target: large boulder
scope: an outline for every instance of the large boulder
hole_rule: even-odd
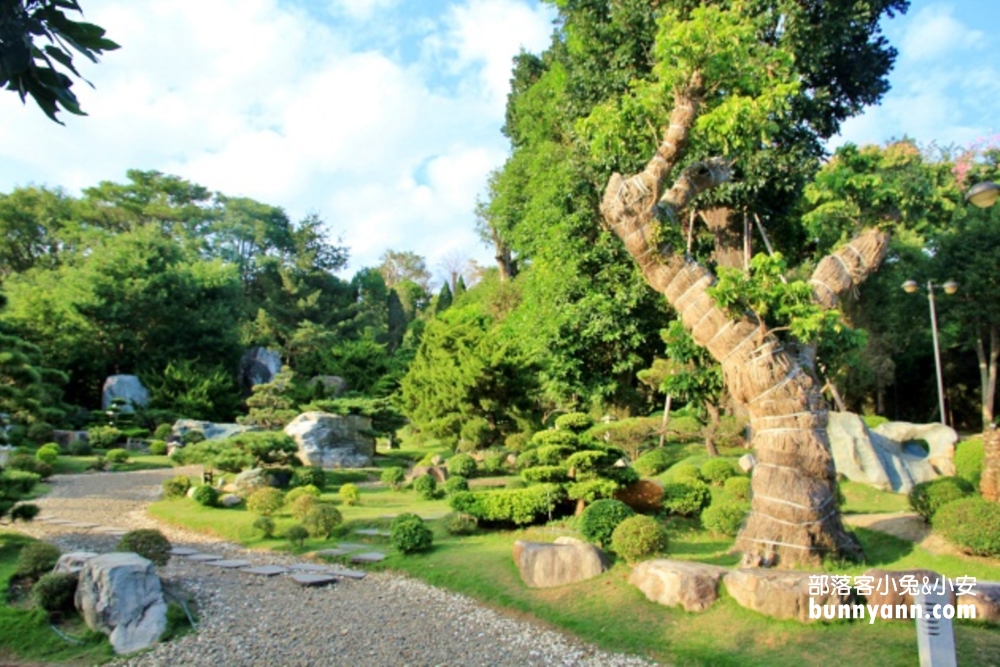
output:
[[[280,488],[287,486],[291,477],[284,471],[259,468],[253,468],[241,472],[234,478],[233,485],[238,493],[244,497],[261,488],[269,487]]]
[[[633,570],[628,582],[641,590],[649,600],[668,606],[681,605],[688,612],[705,611],[718,597],[718,588],[719,582],[728,570],[723,567],[699,563],[662,559],[641,562]]]
[[[574,583],[598,576],[607,569],[607,560],[603,553],[596,547],[571,538],[560,538],[554,543],[545,543],[522,541],[514,542],[513,557],[522,579],[529,588],[544,588]]]
[[[831,587],[828,592],[810,596],[810,574],[805,572],[785,571],[749,568],[731,570],[723,578],[727,591],[741,606],[777,619],[796,619],[802,622],[810,622],[810,601],[822,607],[829,605],[837,606],[850,603],[851,595],[839,595],[835,588]]]
[[[326,375],[319,375],[312,377],[309,381],[308,386],[312,388],[318,385],[322,386],[324,395],[329,396],[338,396],[347,390],[348,385],[346,380],[340,376]]]
[[[134,553],[108,553],[87,560],[82,569],[75,599],[76,606],[90,629],[107,634],[117,654],[129,653],[147,648],[155,642],[166,628],[166,604],[154,565],[148,560]]]
[[[279,352],[262,347],[255,347],[247,350],[241,358],[239,369],[239,377],[241,386],[248,390],[257,385],[271,382],[282,367],[282,360]]]
[[[75,574],[80,572],[89,560],[99,555],[98,553],[86,551],[75,551],[61,554],[53,570],[54,573],[66,573]]]
[[[223,439],[246,432],[259,431],[260,427],[229,423],[217,423],[188,419],[179,419],[172,424],[171,433],[172,438],[180,440],[184,434],[190,431],[201,431],[207,440]]]
[[[446,467],[442,465],[433,465],[431,466],[415,466],[410,469],[407,476],[408,482],[425,475],[429,475],[433,477],[437,483],[442,484],[448,479],[448,472]]]
[[[904,447],[903,442],[890,439],[877,430],[873,431],[867,427],[857,414],[843,412],[830,412],[827,430],[836,471],[852,481],[868,484],[883,490],[908,493],[915,484],[935,479],[942,475],[953,475],[955,471],[953,461],[954,447],[938,429],[934,429],[933,444],[928,441],[931,451],[927,456]],[[898,435],[922,432],[915,428],[908,430],[884,423],[879,429],[885,427],[884,432]],[[947,426],[933,425],[952,432]],[[919,426],[905,424],[909,427]]]
[[[929,450],[926,455],[926,460],[940,475],[951,476],[956,474],[954,462],[955,445],[958,441],[959,437],[956,431],[947,425],[939,423],[925,424],[917,424],[906,422],[888,422],[875,427],[872,432],[884,437],[893,442],[904,444],[908,442],[922,440],[927,443]]]
[[[956,605],[973,605],[976,609],[976,620],[1000,623],[1000,582],[982,581],[977,581],[972,590],[976,595],[964,595],[956,597]]]
[[[915,603],[914,596],[910,594],[904,577],[913,577],[907,581],[915,581],[923,585],[926,580],[932,586],[940,583],[940,575],[932,571],[918,569],[914,570],[892,571],[877,569],[868,569],[863,576],[871,578],[871,590],[863,596],[867,604],[877,607],[888,605],[894,608],[898,605],[905,605],[909,607]],[[954,602],[954,594],[947,585],[946,591]],[[898,618],[893,614],[892,619]]]
[[[614,492],[614,499],[621,501],[637,512],[644,513],[654,513],[663,509],[664,486],[659,480],[642,479]]]
[[[370,466],[375,452],[375,440],[371,430],[371,422],[369,418],[357,415],[341,415],[319,412],[308,412],[300,415],[285,427],[284,432],[295,440],[299,448],[298,455],[303,464],[319,466],[326,468],[353,468]]]
[[[148,390],[144,387],[138,377],[134,375],[112,375],[105,380],[102,392],[102,410],[107,410],[112,406],[114,399],[121,399],[125,401],[121,406],[120,413],[133,413],[135,407],[144,407],[148,404],[149,398]]]

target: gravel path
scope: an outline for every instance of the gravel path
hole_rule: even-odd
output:
[[[138,666],[209,665],[350,665],[354,666],[427,665],[652,665],[637,657],[608,653],[542,626],[506,616],[466,598],[405,577],[387,573],[370,573],[363,581],[343,580],[324,588],[301,588],[286,577],[266,578],[220,569],[174,557],[160,574],[168,586],[180,586],[196,597],[202,620],[199,631],[114,664]],[[172,469],[130,473],[94,473],[53,477],[51,494],[35,501],[47,516],[126,529],[156,527],[163,531],[175,546],[186,546],[262,564],[289,564],[297,561],[284,555],[252,551],[200,534],[161,525],[146,514],[145,507],[159,496],[162,480],[182,472],[197,475],[199,471]],[[110,551],[118,538],[93,531],[35,522],[16,529],[55,543],[64,550]]]

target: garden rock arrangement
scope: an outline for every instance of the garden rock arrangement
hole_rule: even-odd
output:
[[[222,440],[242,433],[261,430],[257,427],[232,423],[218,423],[188,419],[179,419],[171,426],[171,437],[179,442],[187,432],[197,431],[203,434],[206,440]]]
[[[648,599],[666,606],[681,606],[687,611],[703,611],[713,604],[718,597],[719,582],[728,571],[723,567],[699,563],[660,559],[640,563],[634,568],[628,582],[640,589]]]
[[[240,361],[239,376],[241,385],[248,390],[257,385],[271,382],[282,367],[280,352],[262,347],[255,347],[247,350]]]
[[[840,596],[833,588],[829,593],[810,596],[809,584],[811,574],[806,572],[757,569],[736,569],[727,573],[723,578],[727,591],[741,606],[778,619],[796,619],[802,622],[809,622],[810,599],[820,606],[847,604],[850,599],[849,595]]]
[[[295,440],[299,448],[299,457],[304,464],[319,466],[326,468],[355,468],[369,466],[375,453],[375,441],[371,434],[371,419],[357,415],[339,415],[320,412],[308,412],[300,415],[285,427],[284,432]]]
[[[571,538],[560,537],[553,543],[518,541],[514,544],[513,555],[521,576],[526,585],[533,588],[541,588],[557,586],[579,582],[598,576],[608,568],[607,560],[603,553],[596,547]]]
[[[149,392],[142,384],[138,377],[134,375],[112,375],[105,380],[102,391],[102,410],[108,410],[116,399],[121,399],[125,402],[120,407],[121,412],[128,413],[133,412],[135,407],[145,407],[149,400]]]

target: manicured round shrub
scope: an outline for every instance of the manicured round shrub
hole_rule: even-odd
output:
[[[293,517],[299,520],[303,520],[310,510],[320,502],[318,496],[304,494],[297,497],[291,502],[286,502],[286,506]]]
[[[736,475],[736,472],[731,461],[724,458],[712,458],[703,464],[700,469],[700,473],[705,480],[716,486],[722,486],[727,479]]]
[[[636,515],[623,520],[613,531],[610,542],[613,551],[630,563],[636,562],[666,552],[668,545],[668,534],[665,527],[658,521],[651,517],[643,515]]]
[[[20,576],[35,579],[51,571],[55,566],[61,554],[59,548],[46,542],[30,542],[24,546],[19,553],[16,574]]]
[[[61,451],[58,445],[54,443],[48,443],[39,448],[36,452],[35,456],[38,461],[51,465],[55,463],[60,455]]]
[[[420,517],[411,513],[404,513],[393,519],[390,529],[390,545],[402,554],[409,554],[429,550],[433,541],[433,534]]]
[[[168,441],[172,436],[172,425],[168,423],[162,423],[156,427],[153,433],[153,438],[162,441]]]
[[[309,536],[309,531],[304,526],[295,524],[286,529],[285,536],[292,544],[300,548],[304,547],[305,541]]]
[[[321,536],[325,539],[329,539],[335,530],[342,522],[343,518],[339,510],[330,503],[316,503],[305,515],[302,520],[303,524],[312,536]]]
[[[914,485],[910,492],[908,497],[911,508],[918,513],[927,521],[931,521],[935,513],[944,505],[952,501],[971,495],[974,491],[972,485],[965,479],[958,477],[943,477]]]
[[[0,478],[2,478],[2,487],[10,493],[20,496],[29,493],[41,478],[38,474],[21,470],[13,469],[9,469],[0,473]]]
[[[88,440],[92,447],[99,449],[106,449],[111,447],[119,441],[122,437],[122,433],[116,428],[112,426],[98,426],[87,429]]]
[[[360,491],[357,485],[352,483],[345,483],[339,489],[338,494],[341,500],[345,505],[352,506],[359,504],[361,497]]]
[[[941,507],[933,517],[934,528],[950,541],[974,555],[996,558],[1000,558],[1000,503],[990,502],[977,495],[952,501]]]
[[[679,464],[672,467],[668,472],[669,477],[675,481],[685,481],[689,480],[704,481],[704,479],[699,468],[691,464]]]
[[[186,446],[193,445],[206,440],[205,434],[201,430],[193,429],[187,431],[181,435],[181,443]]]
[[[392,489],[397,490],[401,487],[405,480],[405,472],[403,468],[394,466],[383,469],[380,477],[381,482],[391,487]]]
[[[295,487],[299,487],[311,485],[321,491],[325,489],[326,485],[326,474],[322,467],[316,466],[302,466],[293,469],[290,486]]]
[[[120,448],[116,448],[108,451],[105,457],[109,463],[116,464],[126,463],[129,459],[129,453],[127,450]]]
[[[460,441],[458,447],[459,451],[465,452],[472,451],[483,448],[489,445],[493,439],[497,437],[497,433],[487,420],[481,417],[474,417],[468,419],[462,426],[460,430]]]
[[[33,456],[26,454],[19,453],[12,456],[8,459],[7,467],[11,470],[26,472],[36,475],[41,479],[46,479],[52,475],[53,470],[52,466],[37,459]]]
[[[73,456],[90,456],[93,452],[93,447],[88,440],[83,439],[79,439],[70,443],[67,447],[68,453]]]
[[[445,527],[448,533],[452,535],[467,535],[472,534],[477,530],[478,524],[477,520],[471,515],[459,512],[455,512],[448,514],[445,518]]]
[[[538,449],[530,449],[519,454],[516,458],[516,467],[520,470],[537,466],[539,464]]]
[[[560,465],[568,456],[574,452],[574,448],[562,445],[545,445],[534,450],[537,454],[537,460],[539,465],[548,466],[553,466]]]
[[[247,508],[251,511],[263,515],[268,516],[280,510],[284,504],[284,495],[282,491],[278,489],[270,487],[264,487],[258,489],[249,495],[247,499]]]
[[[506,469],[506,453],[493,451],[486,453],[481,464],[481,468],[484,474],[491,475],[496,475],[503,474]]]
[[[551,482],[558,483],[568,481],[568,470],[562,466],[554,465],[541,465],[534,467],[525,469],[520,472],[521,476],[526,482],[533,483],[542,483]]]
[[[133,552],[149,560],[158,566],[165,566],[169,560],[171,547],[169,540],[158,529],[140,529],[131,531],[123,535],[114,549],[121,552]]]
[[[735,500],[744,501],[749,500],[751,496],[751,481],[749,477],[741,476],[734,476],[726,480],[724,484],[724,489],[727,495]]]
[[[178,475],[163,482],[163,489],[166,497],[171,498],[184,497],[191,487],[191,479],[184,475]]]
[[[591,427],[594,423],[593,419],[587,414],[578,412],[563,414],[555,420],[555,429],[569,431],[577,434],[582,433]]]
[[[417,477],[413,482],[413,488],[423,499],[430,500],[434,499],[437,494],[437,483],[434,477],[428,474]]]
[[[447,479],[444,485],[444,490],[447,495],[450,496],[456,493],[469,490],[469,486],[468,481],[465,477],[456,475],[457,476],[452,476]]]
[[[515,452],[520,452],[526,448],[531,439],[531,434],[523,432],[518,432],[507,436],[504,441],[504,447],[509,450]]]
[[[152,440],[148,446],[149,454],[156,456],[162,456],[166,455],[168,448],[166,443],[162,440]]]
[[[702,512],[701,519],[703,526],[715,534],[733,536],[737,535],[747,512],[745,505],[724,502],[717,504],[713,504]]]
[[[592,503],[585,508],[579,520],[579,528],[582,534],[588,541],[597,543],[603,546],[610,545],[611,536],[617,526],[627,518],[635,515],[634,510],[624,503],[614,499],[602,499]]]
[[[27,430],[27,438],[36,443],[44,443],[49,441],[53,438],[54,427],[50,424],[44,421],[40,421],[31,424]]]
[[[210,485],[205,484],[197,486],[192,495],[192,499],[200,505],[207,507],[217,507],[219,498],[219,492]]]
[[[321,491],[316,487],[312,485],[306,485],[293,488],[285,494],[285,502],[286,506],[290,506],[299,498],[303,496],[310,496],[317,500],[321,497]]]
[[[642,476],[654,476],[659,474],[671,466],[675,461],[677,456],[665,448],[661,447],[646,452],[639,456],[632,464],[634,469]]]
[[[68,611],[74,609],[74,600],[79,578],[78,574],[70,573],[50,573],[41,576],[31,589],[31,597],[35,605],[49,613]]]
[[[477,465],[475,459],[471,456],[467,454],[457,454],[447,460],[446,464],[449,475],[455,475],[463,477],[467,479],[474,476],[477,470]]]
[[[574,450],[579,444],[579,436],[571,431],[550,429],[535,433],[532,437],[531,444],[536,447],[555,446],[564,446]]]
[[[274,536],[275,526],[274,520],[268,516],[260,516],[253,522],[253,528],[261,532],[264,538],[270,539]]]
[[[12,508],[9,515],[12,522],[30,522],[41,512],[41,508],[34,504],[28,503],[20,503]]]
[[[956,468],[957,475],[967,480],[975,487],[979,485],[984,463],[984,443],[981,437],[961,441],[957,444],[953,460]]]
[[[664,484],[663,507],[668,513],[686,516],[698,516],[702,510],[710,505],[712,497],[711,492],[707,484],[696,480],[688,479],[682,481],[678,481]]]

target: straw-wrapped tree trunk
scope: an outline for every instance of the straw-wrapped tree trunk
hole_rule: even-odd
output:
[[[649,284],[669,300],[695,341],[720,362],[729,393],[748,408],[757,460],[752,479],[752,510],[738,537],[737,546],[744,552],[744,564],[769,566],[819,562],[826,554],[844,557],[860,556],[860,546],[843,527],[837,505],[835,472],[827,434],[827,408],[806,353],[804,363],[753,315],[728,313],[721,309],[707,290],[716,282],[713,274],[699,263],[658,243],[659,224],[670,224],[698,193],[721,184],[729,178],[728,164],[718,159],[689,165],[665,193],[665,180],[682,156],[698,111],[704,86],[701,74],[695,70],[686,87],[675,92],[671,121],[657,150],[642,172],[627,178],[613,174],[600,207],[607,225],[620,237]],[[825,307],[834,307],[839,294],[857,284],[881,263],[888,242],[885,233],[871,231],[821,262],[814,276],[814,297]]]
[[[991,423],[983,434],[984,448],[984,462],[980,485],[982,497],[993,502],[1000,502],[1000,431]]]

